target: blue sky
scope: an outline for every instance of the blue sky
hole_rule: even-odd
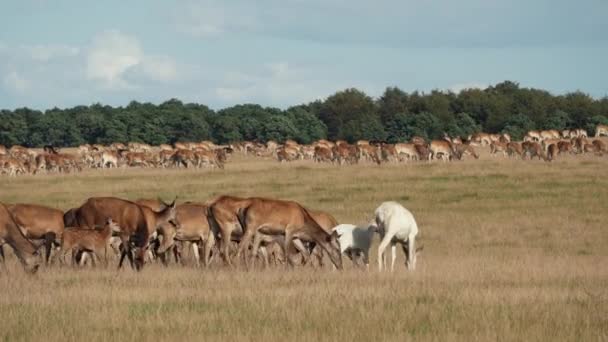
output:
[[[522,86],[542,88],[557,94],[579,90],[598,98],[608,94],[608,0],[563,1],[559,0],[408,0],[394,1],[332,0],[190,1],[132,0],[128,1],[8,0],[0,3],[0,108],[31,107],[41,109],[96,103],[125,106],[131,100],[159,103],[175,96],[185,102],[200,102],[216,109],[239,103],[257,103],[269,106],[284,107],[323,98],[346,87],[357,87],[376,97],[388,86],[397,86],[407,91],[440,89],[458,91],[463,88],[487,86],[507,79],[519,82]]]

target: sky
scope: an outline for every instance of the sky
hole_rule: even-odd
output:
[[[608,95],[608,0],[376,0],[216,0],[175,0],[84,1],[68,0],[5,0],[0,3],[0,108],[11,109],[25,106],[38,109],[61,108],[98,103],[120,106],[133,101],[160,103],[172,98],[205,104],[214,110],[241,103],[255,103],[283,108],[327,97],[339,90],[355,87],[377,98],[388,86],[396,86],[406,91],[450,90],[456,92],[468,88],[482,88],[506,80],[518,82],[521,86],[546,89],[556,95],[580,90],[598,99]]]

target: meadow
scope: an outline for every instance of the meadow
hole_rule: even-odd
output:
[[[26,276],[15,259],[10,256],[5,269],[0,268],[0,335],[5,340],[185,340],[330,340],[395,341],[414,340],[459,341],[517,340],[608,341],[608,156],[564,156],[551,163],[490,157],[486,149],[479,160],[381,165],[363,164],[351,166],[318,165],[304,160],[283,165],[272,160],[235,155],[224,170],[174,170],[142,169],[90,170],[76,174],[0,177],[0,201],[7,203],[37,203],[64,209],[79,206],[87,197],[109,195],[132,199],[155,198],[204,201],[219,194],[270,197],[295,200],[310,208],[326,210],[343,223],[362,223],[371,219],[374,209],[385,200],[397,200],[413,212],[420,227],[418,243],[425,246],[414,272],[406,271],[401,249],[395,272],[378,273],[376,247],[372,247],[370,272],[352,267],[350,261],[344,257],[345,270],[302,268],[230,269],[216,265],[208,269],[175,265],[147,265],[140,274],[128,269],[117,271],[114,266],[104,269],[42,268],[36,276]]]

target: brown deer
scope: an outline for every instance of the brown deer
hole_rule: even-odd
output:
[[[22,232],[27,239],[32,240],[39,245],[44,243],[45,249],[45,261],[48,263],[53,246],[58,246],[64,229],[63,211],[45,206],[30,204],[15,204],[13,205],[8,205],[8,209]]]
[[[239,220],[239,212],[249,206],[251,202],[250,199],[224,195],[216,198],[206,203],[208,207],[207,217],[209,221],[209,225],[212,231],[217,237],[221,238],[220,250],[226,264],[231,265],[230,255],[229,251],[231,242],[235,239],[239,240],[243,233],[243,229]]]
[[[23,266],[26,272],[34,274],[37,271],[40,263],[36,247],[26,238],[20,230],[17,225],[5,204],[0,202],[0,250],[4,244],[10,245]]]
[[[117,223],[110,218],[108,218],[104,226],[100,229],[91,229],[74,227],[66,228],[63,233],[61,240],[61,248],[59,260],[63,265],[65,262],[65,258],[68,252],[72,252],[72,263],[74,266],[77,253],[88,253],[92,254],[92,261],[95,266],[95,260],[100,260],[103,252],[106,267],[108,264],[108,259],[107,248],[113,233],[119,233],[121,230]]]
[[[156,212],[147,207],[122,199],[110,197],[94,197],[88,199],[81,207],[76,210],[76,220],[79,227],[92,229],[96,226],[105,224],[108,217],[110,217],[117,223],[120,228],[120,236],[122,243],[122,248],[119,269],[122,265],[126,255],[134,268],[139,271],[143,266],[148,249],[151,235],[161,225],[175,220],[175,200],[170,204],[165,206],[164,210]]]
[[[250,204],[239,213],[239,220],[243,228],[243,235],[239,244],[237,256],[244,255],[246,264],[250,264],[248,258],[245,254],[249,249],[249,245],[257,232],[268,235],[284,235],[285,239],[283,248],[286,256],[290,255],[293,245],[293,239],[298,239],[308,241],[312,240],[327,252],[332,262],[338,269],[342,268],[341,254],[339,250],[337,241],[335,236],[328,233],[318,224],[307,209],[295,202],[262,198],[250,198]],[[257,256],[257,250],[253,249],[253,254]],[[288,257],[289,264],[293,265],[292,260]]]

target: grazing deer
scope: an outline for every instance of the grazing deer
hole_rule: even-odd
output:
[[[381,237],[381,242],[378,249],[378,259],[379,271],[383,270],[385,250],[391,243],[392,254],[391,271],[394,270],[394,265],[396,258],[396,243],[401,244],[406,256],[406,260],[405,264],[408,270],[415,270],[416,256],[421,249],[415,249],[415,239],[418,232],[418,226],[411,212],[398,203],[393,201],[389,201],[381,204],[375,211],[375,221],[369,225],[379,233]]]
[[[60,245],[60,239],[64,229],[63,211],[45,206],[30,204],[14,204],[7,207],[18,226],[26,238],[38,244],[42,243],[45,247],[45,261],[48,263],[53,246]]]
[[[257,232],[268,235],[285,235],[284,248],[285,255],[289,257],[294,239],[307,240],[312,240],[327,252],[335,268],[342,269],[342,263],[341,256],[335,236],[325,231],[315,220],[307,209],[295,202],[262,198],[250,198],[250,205],[243,209],[239,216],[243,230],[243,236],[240,241],[237,257],[248,251],[250,242]],[[257,255],[257,251],[254,247],[252,255]],[[292,260],[288,257],[289,264],[293,265]],[[246,263],[249,264],[247,256],[245,256]]]
[[[221,239],[220,252],[226,264],[232,266],[230,255],[230,245],[233,240],[239,240],[243,234],[243,228],[239,218],[239,213],[251,203],[250,199],[224,195],[216,198],[207,203],[208,208],[207,217],[209,221],[209,226],[214,234]]]
[[[119,233],[121,230],[117,223],[110,218],[108,218],[104,226],[100,229],[91,229],[72,227],[64,230],[61,240],[61,248],[59,259],[63,265],[68,252],[72,252],[72,264],[74,265],[75,258],[78,253],[88,253],[92,254],[93,265],[95,265],[95,260],[100,260],[103,252],[106,267],[108,263],[107,246],[108,248],[113,233]]]
[[[121,229],[119,235],[122,241],[122,248],[119,269],[122,265],[125,257],[128,257],[133,268],[140,271],[143,267],[149,246],[150,238],[160,226],[166,223],[173,222],[178,225],[175,218],[175,200],[170,204],[164,205],[164,209],[158,212],[154,211],[148,207],[118,198],[108,197],[94,197],[88,199],[82,206],[77,209],[75,213],[77,222],[79,227],[92,229],[96,226],[105,224],[108,217],[112,217]]]
[[[372,241],[375,228],[370,226],[357,226],[350,224],[341,224],[336,226],[331,230],[337,234],[337,235],[341,253],[347,255],[356,266],[358,264],[357,257],[362,254],[363,262],[369,270],[369,251]]]
[[[40,263],[36,247],[25,237],[17,225],[5,204],[0,202],[0,250],[3,244],[7,244],[11,246],[24,268],[26,272],[34,274],[37,271]]]

